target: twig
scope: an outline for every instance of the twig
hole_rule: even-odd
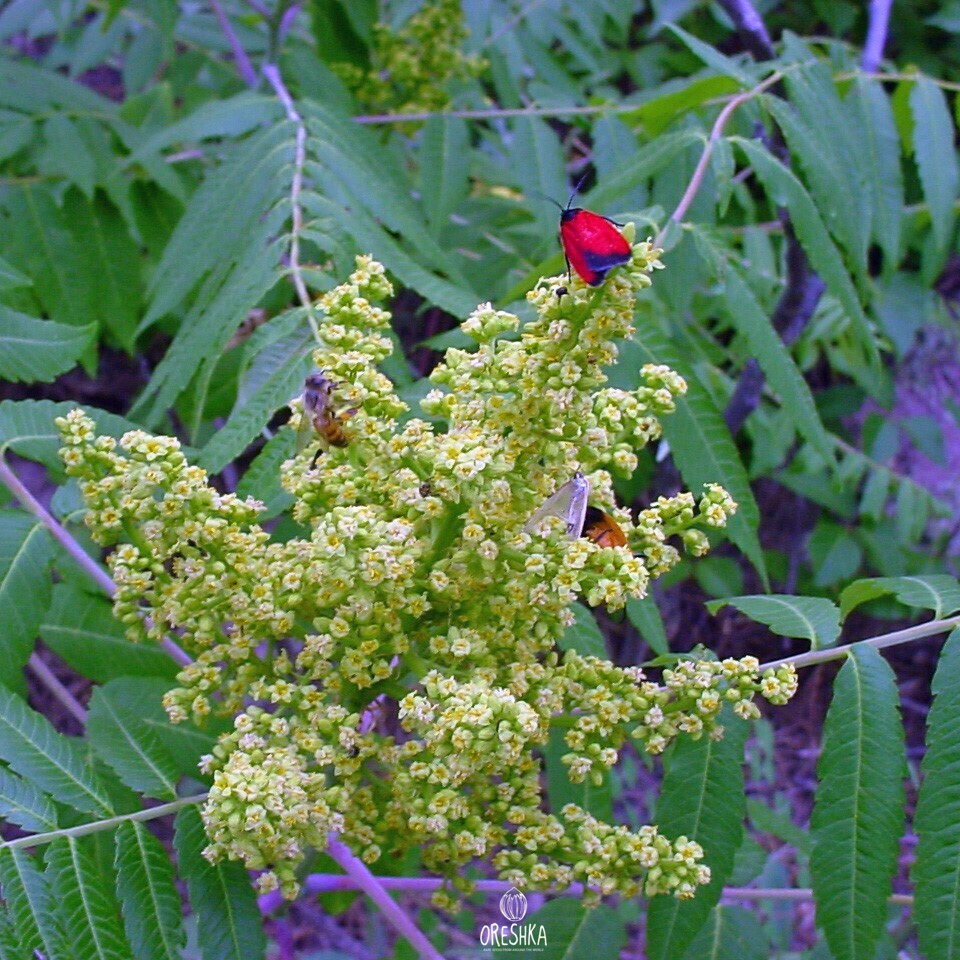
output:
[[[259,0],[244,0],[248,5],[262,17],[266,20],[272,15],[270,9],[265,5],[259,2]]]
[[[960,615],[948,618],[931,621],[900,630],[824,650],[816,650],[795,656],[768,662],[760,665],[758,673],[792,663],[796,667],[806,667],[846,657],[852,648],[859,645],[868,645],[878,649],[948,632],[956,627],[960,626]]]
[[[784,901],[812,901],[814,892],[809,888],[731,887],[724,888],[721,894],[722,900],[757,901],[763,900]],[[431,894],[443,886],[444,880],[437,878],[378,876],[377,881],[385,889],[417,894]],[[358,889],[358,884],[352,877],[338,874],[310,874],[303,881],[303,889],[312,894],[318,894]],[[496,880],[478,880],[473,888],[479,893],[502,894],[513,886],[511,882]],[[258,905],[262,913],[268,914],[280,908],[284,902],[281,894],[276,890],[258,897]],[[893,894],[886,899],[892,905],[910,906],[913,902],[913,896],[902,894]],[[582,884],[575,883],[556,894],[562,896],[581,896],[585,890]],[[541,891],[548,896],[551,891]]]
[[[240,74],[247,86],[253,89],[257,87],[260,82],[256,71],[231,24],[219,0],[210,0],[211,7],[230,46]]]
[[[426,960],[445,960],[402,908],[390,896],[381,878],[374,875],[364,863],[332,834],[325,852],[336,862],[355,883],[380,909],[386,918],[395,928],[418,952],[420,956]]]
[[[37,653],[32,653],[28,661],[28,667],[68,712],[83,726],[87,719],[87,711],[64,685]]]
[[[116,591],[116,586],[110,577],[67,531],[43,506],[23,484],[1,454],[0,457],[0,479],[19,502],[23,508],[35,516],[49,531],[76,563],[111,598]]]
[[[295,289],[301,304],[306,310],[308,319],[315,337],[319,340],[320,336],[314,313],[314,305],[303,278],[300,262],[299,242],[303,224],[303,215],[300,200],[306,156],[306,126],[294,103],[292,98],[283,81],[277,66],[271,62],[263,66],[263,74],[273,88],[285,110],[288,119],[296,125],[296,132],[294,165],[290,192],[291,214],[291,238],[289,255],[291,272]]]
[[[776,55],[772,41],[762,18],[749,0],[719,0],[720,5],[732,20],[746,48],[756,61],[773,60]]]
[[[8,841],[0,842],[0,850],[14,849],[20,847],[32,847],[46,844],[65,837],[77,837],[111,829],[126,821],[148,821],[178,812],[181,808],[206,801],[207,797],[207,793],[181,798],[175,801],[134,812],[58,830],[24,836]]]
[[[539,116],[557,116],[609,114],[629,113],[638,110],[639,104],[611,104],[583,106],[470,109],[447,111],[428,111],[415,113],[395,114],[360,115],[353,117],[354,122],[364,125],[425,121],[437,116],[467,119],[494,119],[510,117]]]
[[[110,577],[82,547],[58,520],[52,516],[23,484],[0,453],[0,479],[24,508],[40,520],[58,542],[84,572],[111,598],[116,594],[116,586]],[[164,637],[160,644],[173,659],[182,664],[192,663],[192,659],[170,637]]]
[[[730,100],[716,118],[703,151],[684,193],[670,217],[670,221],[680,223],[693,202],[705,176],[713,151],[732,115],[739,106],[755,97],[780,81],[784,74],[780,71],[775,71],[757,86],[736,96]],[[659,246],[665,231],[661,231],[654,244]]]
[[[869,23],[861,62],[862,68],[865,72],[872,73],[878,69],[883,56],[883,52],[887,37],[892,0],[871,0],[870,4]]]

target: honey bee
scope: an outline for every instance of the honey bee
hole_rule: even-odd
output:
[[[595,507],[589,506],[590,484],[584,475],[578,471],[537,509],[525,525],[524,529],[529,532],[546,516],[556,516],[566,521],[568,537],[584,537],[601,547],[627,546],[627,537],[617,522],[608,514]]]
[[[332,397],[337,383],[326,377],[323,371],[315,371],[306,377],[302,398],[303,410],[300,430],[298,436],[298,450],[303,449],[308,441],[311,427],[326,445],[341,448],[348,446],[351,437],[344,426],[347,420],[358,412],[358,407],[340,411],[335,410]]]

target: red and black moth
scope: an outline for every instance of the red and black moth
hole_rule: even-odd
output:
[[[586,284],[596,286],[602,284],[611,269],[629,262],[633,253],[630,244],[620,232],[616,223],[608,218],[579,207],[571,207],[575,192],[570,198],[566,207],[561,209],[560,220],[560,237],[569,273],[571,266]]]

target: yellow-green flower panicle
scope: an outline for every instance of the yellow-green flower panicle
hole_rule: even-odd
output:
[[[461,885],[465,866],[481,857],[524,888],[583,882],[593,893],[691,895],[709,874],[694,841],[603,823],[574,808],[544,810],[542,758],[553,731],[563,734],[563,765],[571,782],[602,782],[628,743],[656,755],[678,737],[720,736],[719,710],[728,701],[743,720],[757,716],[757,697],[783,704],[797,688],[791,668],[761,673],[755,659],[677,663],[658,680],[595,657],[557,652],[578,600],[617,610],[678,562],[681,549],[698,556],[710,546],[705,532],[722,527],[737,506],[720,486],[658,499],[634,515],[615,503],[612,474],[628,475],[686,387],[666,366],[645,365],[634,390],[609,388],[604,369],[617,358],[619,340],[631,335],[636,296],[649,284],[661,251],[637,242],[632,260],[594,289],[572,277],[558,298],[559,277],[542,281],[529,296],[537,314],[528,322],[482,303],[463,324],[475,349],[447,351],[418,410],[410,411],[379,368],[391,349],[384,299],[393,292],[380,264],[361,256],[352,277],[316,302],[320,344],[312,359],[332,385],[332,416],[342,416],[344,444],[316,441],[281,466],[281,481],[295,499],[293,514],[305,532],[280,542],[260,525],[261,504],[216,491],[172,439],[134,431],[118,441],[97,436],[91,420],[78,410],[58,420],[67,472],[80,483],[92,536],[105,547],[117,590],[114,609],[133,639],[158,640],[169,632],[192,658],[163,702],[172,721],[222,714],[234,722],[201,765],[212,785],[203,812],[211,858],[232,857],[261,872],[259,884],[294,896],[300,863],[333,832],[366,862],[417,847],[425,867]],[[584,472],[592,505],[612,515],[627,544],[608,546],[569,531],[567,516],[530,517],[578,471]]]

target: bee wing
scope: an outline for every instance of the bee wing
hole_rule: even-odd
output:
[[[313,419],[316,412],[316,399],[315,392],[308,387],[302,394],[302,407],[296,439],[296,450],[297,454],[302,452],[316,436],[316,430],[314,426]]]
[[[578,472],[553,494],[537,509],[524,526],[525,531],[532,532],[539,522],[549,516],[559,517],[566,522],[567,534],[572,537],[579,536],[583,528],[590,491],[590,483],[582,473]]]

